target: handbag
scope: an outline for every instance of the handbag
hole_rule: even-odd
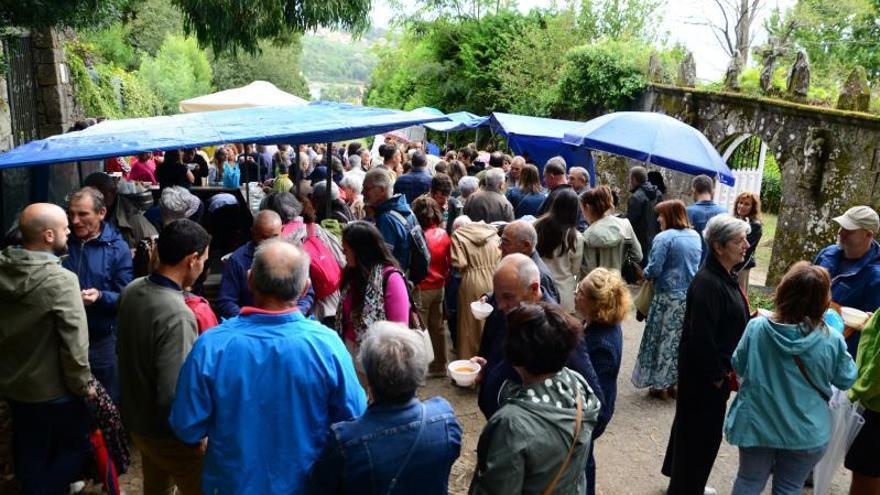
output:
[[[415,302],[412,295],[412,289],[410,283],[400,270],[395,269],[389,271],[384,275],[383,282],[383,295],[384,293],[384,285],[387,285],[387,280],[391,273],[399,273],[403,279],[406,286],[409,303],[410,307],[408,324],[409,328],[416,332],[419,341],[425,356],[429,364],[435,360],[432,341],[429,333],[422,321],[418,307]]]
[[[551,482],[541,493],[541,495],[549,495],[553,493],[561,478],[570,463],[572,457],[575,449],[582,425],[582,417],[583,413],[582,406],[582,398],[580,393],[580,389],[578,386],[576,400],[577,406],[576,419],[574,433],[572,443],[569,449],[564,462],[554,478]]]
[[[633,301],[635,309],[643,315],[647,316],[654,294],[653,280],[647,279],[639,290]]]
[[[623,244],[624,248],[623,252],[624,258],[621,268],[621,275],[628,284],[636,283],[644,280],[644,275],[642,266],[629,255],[631,251],[630,246],[632,246],[635,241],[632,239],[625,239]]]

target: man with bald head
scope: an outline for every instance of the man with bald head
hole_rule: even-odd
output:
[[[523,220],[517,220],[505,226],[501,236],[501,249],[503,257],[517,252],[530,258],[535,264],[539,271],[541,288],[551,302],[558,303],[560,298],[552,273],[541,258],[536,249],[537,243],[537,234],[532,224]]]
[[[19,221],[23,244],[0,251],[0,310],[5,322],[0,328],[0,394],[10,404],[14,435],[13,453],[16,476],[25,493],[66,493],[68,484],[76,478],[90,450],[88,439],[88,413],[82,398],[95,392],[88,386],[91,376],[88,358],[88,326],[77,276],[63,268],[59,256],[67,252],[68,221],[64,210],[53,204],[37,203],[24,208]]]
[[[262,210],[256,215],[252,229],[252,240],[235,250],[230,256],[225,265],[217,298],[217,306],[219,315],[223,318],[231,318],[238,315],[241,307],[253,305],[253,296],[247,282],[247,274],[253,263],[255,250],[264,241],[279,237],[283,226],[281,218],[274,210]],[[311,309],[314,293],[311,289],[299,303],[300,310],[305,314]]]
[[[314,321],[306,319],[298,309],[296,301],[308,288],[309,256],[299,247],[278,239],[264,241],[257,249],[246,281],[253,294],[253,305],[242,308],[238,316],[224,322],[199,338],[182,368],[169,422],[182,442],[194,444],[207,437],[208,445],[201,486],[203,493],[304,493],[308,472],[324,447],[331,424],[361,415],[366,410],[366,396],[358,381],[351,357],[336,333]]]
[[[493,293],[486,297],[487,302],[493,306],[494,310],[486,320],[478,356],[471,358],[482,366],[478,404],[487,419],[499,408],[498,399],[500,388],[506,380],[522,381],[519,375],[504,357],[504,344],[507,331],[506,315],[512,310],[522,304],[542,302],[555,303],[542,291],[538,267],[529,257],[519,253],[506,255],[497,266],[493,276]],[[572,355],[567,366],[583,375],[602,401],[598,379],[593,369],[585,345],[583,341]]]

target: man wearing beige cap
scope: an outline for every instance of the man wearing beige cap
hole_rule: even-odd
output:
[[[842,215],[833,219],[840,225],[838,232],[838,242],[823,249],[813,263],[827,269],[832,277],[832,300],[841,305],[855,308],[868,312],[874,312],[880,305],[880,244],[874,239],[880,227],[880,220],[876,211],[867,206],[856,206],[849,209]],[[847,344],[851,355],[855,356],[860,333],[856,332],[847,338]]]

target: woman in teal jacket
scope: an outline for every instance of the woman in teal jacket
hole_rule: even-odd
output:
[[[759,495],[772,473],[774,495],[800,494],[809,473],[823,455],[831,435],[831,417],[827,402],[833,386],[845,391],[856,379],[856,366],[847,351],[842,334],[828,329],[822,318],[830,303],[830,277],[825,269],[800,261],[789,270],[777,289],[775,314],[772,318],[758,317],[750,322],[733,356],[733,366],[741,380],[741,388],[730,408],[725,424],[725,431],[728,442],[739,447],[740,463],[732,495]]]

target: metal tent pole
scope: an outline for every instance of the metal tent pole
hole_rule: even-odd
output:
[[[332,172],[331,168],[332,150],[332,142],[328,142],[326,152],[325,150],[327,176],[326,181],[326,214],[325,218],[331,218],[332,210]]]

